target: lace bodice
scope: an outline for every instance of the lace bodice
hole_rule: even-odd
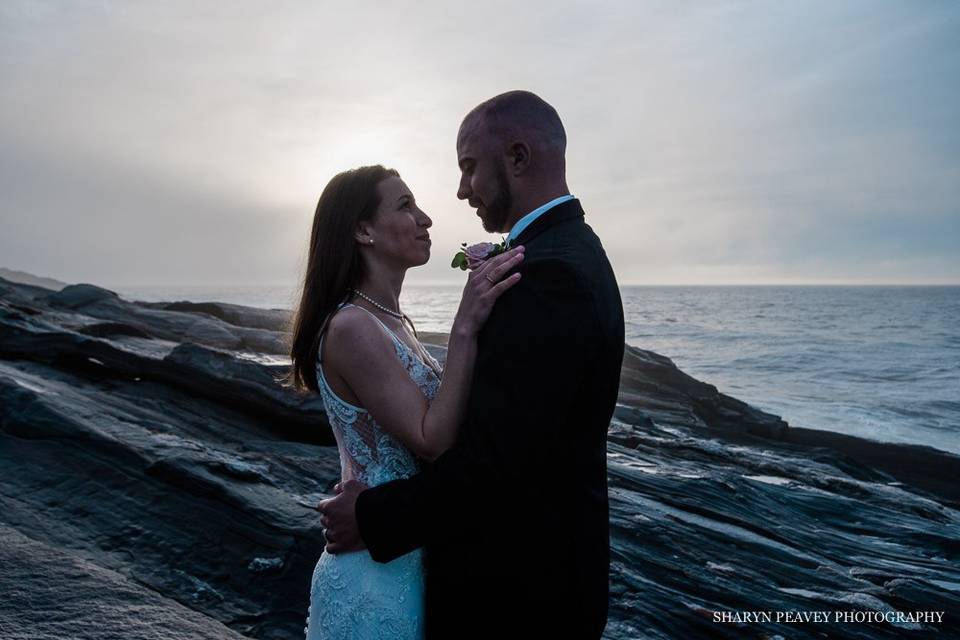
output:
[[[307,640],[379,639],[400,640],[424,640],[424,576],[421,549],[417,549],[388,563],[376,563],[365,550],[335,555],[324,553],[318,561],[311,582],[311,603],[304,632]],[[356,479],[371,487],[396,479],[409,477],[418,471],[418,461],[402,443],[382,429],[367,411],[340,398],[330,387],[324,375],[320,357],[323,345],[321,340],[317,363],[318,384],[330,425],[337,440],[343,479]],[[373,314],[365,309],[391,337],[397,357],[430,403],[435,397],[440,385],[439,365],[428,353],[429,365]]]
[[[416,458],[402,443],[382,429],[369,412],[342,399],[330,387],[324,375],[320,359],[323,343],[322,338],[318,349],[317,370],[318,385],[328,419],[336,439],[340,457],[342,480],[355,479],[371,487],[396,479],[409,477],[419,470]],[[439,364],[427,354],[431,361],[432,367],[426,363],[404,342],[377,317],[362,307],[356,307],[370,314],[391,337],[397,356],[430,403],[439,389],[440,379],[435,371],[441,370]],[[357,305],[343,304],[339,308]]]

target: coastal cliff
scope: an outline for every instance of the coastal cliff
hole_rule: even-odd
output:
[[[137,303],[93,285],[71,285],[58,291],[0,279],[0,593],[0,638],[302,638],[311,573],[323,546],[317,513],[307,507],[328,496],[339,477],[338,454],[318,398],[292,394],[276,381],[286,372],[285,333],[289,313],[213,302]],[[611,516],[611,603],[606,638],[789,637],[896,638],[925,633],[960,634],[960,489],[960,458],[925,447],[881,444],[814,430],[796,428],[685,374],[663,355],[628,346],[623,366],[620,399],[609,433],[608,457]],[[712,611],[946,610],[941,624],[717,623]],[[423,335],[434,355],[443,359],[445,335]]]

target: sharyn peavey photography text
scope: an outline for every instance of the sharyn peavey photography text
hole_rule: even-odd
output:
[[[874,623],[907,624],[927,624],[943,622],[945,611],[887,611],[865,610],[823,610],[809,611],[787,610],[769,610],[765,611],[712,611],[712,622],[741,624],[748,623]]]

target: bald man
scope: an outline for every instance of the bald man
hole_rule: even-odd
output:
[[[485,638],[601,638],[607,616],[609,556],[606,435],[617,397],[624,346],[624,320],[617,282],[599,239],[585,221],[580,201],[570,195],[565,176],[566,134],[556,110],[532,92],[512,91],[483,102],[464,117],[456,142],[461,177],[457,196],[474,207],[486,231],[507,233],[511,246],[525,245],[520,282],[501,296],[478,338],[478,353],[466,417],[454,446],[415,476],[370,488],[350,480],[322,507],[331,540],[326,551],[337,554],[366,547],[376,562],[388,562],[422,546],[425,550],[427,638],[436,639]]]

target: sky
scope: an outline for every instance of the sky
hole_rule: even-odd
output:
[[[457,198],[456,133],[463,115],[486,98],[511,89],[531,89],[556,107],[567,129],[567,181],[606,249],[621,284],[960,284],[960,3],[952,1],[629,2],[335,2],[28,2],[3,0],[0,11],[0,266],[64,280],[120,287],[155,285],[285,285],[301,278],[316,199],[333,174],[359,165],[379,163],[397,168],[432,221],[433,258],[407,275],[407,284],[460,283],[465,276],[448,265],[460,243],[499,239],[484,233],[472,209]]]

